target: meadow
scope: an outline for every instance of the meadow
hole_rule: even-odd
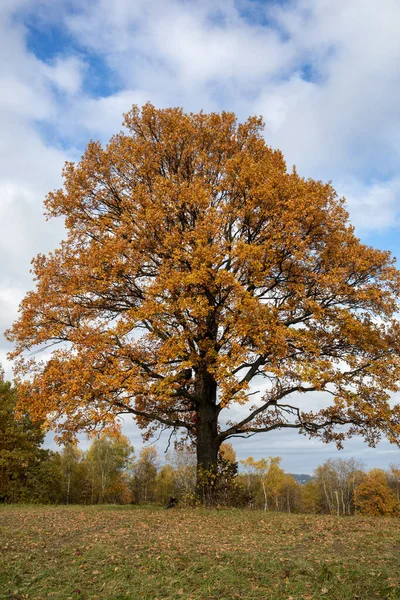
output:
[[[61,507],[12,505],[0,507],[0,599],[10,599],[117,600],[121,599],[166,600],[179,599],[206,600],[256,599],[287,600],[336,599],[345,600],[400,599],[400,520],[368,517],[341,517],[287,514],[245,510],[165,509],[155,507],[113,506],[82,507],[78,506]]]

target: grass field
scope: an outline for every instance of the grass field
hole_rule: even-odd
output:
[[[216,511],[122,507],[50,507],[2,506],[0,510],[0,598],[5,599],[141,599],[151,600],[190,599],[194,600],[269,599],[305,600],[318,599],[400,599],[400,521],[396,519],[291,515],[235,510]]]

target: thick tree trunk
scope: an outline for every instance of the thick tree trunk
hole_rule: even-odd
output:
[[[216,467],[220,442],[218,438],[218,413],[213,405],[200,406],[197,414],[197,467],[206,470],[212,469]]]
[[[221,442],[218,435],[218,420],[219,408],[217,405],[217,386],[213,376],[206,372],[198,374],[196,389],[196,394],[198,399],[197,418],[196,426],[197,430],[197,442],[196,446],[197,454],[197,494],[203,504],[213,504],[213,487],[217,470],[218,453]]]

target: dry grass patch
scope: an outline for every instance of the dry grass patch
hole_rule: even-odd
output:
[[[400,599],[400,521],[396,519],[291,515],[235,510],[218,511],[124,507],[47,507],[5,506],[0,508],[0,598],[5,599],[120,600],[124,599],[167,600],[180,598],[194,600],[269,599],[305,600],[317,599],[344,600]]]

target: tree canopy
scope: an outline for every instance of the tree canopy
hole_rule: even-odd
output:
[[[354,493],[354,501],[356,509],[363,514],[376,515],[392,515],[399,514],[399,504],[393,492],[390,488],[384,471],[380,469],[372,469],[356,489]]]
[[[135,106],[125,116],[125,130],[113,137],[104,149],[99,142],[90,142],[80,162],[64,165],[64,188],[50,193],[45,203],[48,217],[64,217],[68,236],[54,252],[36,257],[32,264],[37,287],[22,302],[19,318],[7,335],[16,345],[17,368],[20,378],[20,407],[29,409],[32,418],[45,419],[65,437],[80,430],[112,427],[121,413],[131,413],[148,436],[158,428],[182,429],[196,443],[198,463],[206,468],[216,463],[219,445],[230,438],[286,428],[341,445],[346,436],[360,434],[372,445],[383,434],[398,444],[400,437],[400,405],[391,406],[390,393],[399,390],[399,325],[397,317],[400,278],[390,253],[361,244],[349,222],[345,206],[330,184],[301,177],[295,169],[288,171],[281,152],[270,148],[264,140],[262,120],[253,116],[240,124],[233,113],[187,114],[178,108],[158,110],[148,103],[141,109]],[[311,393],[323,393],[331,399],[312,411],[308,401]],[[236,403],[244,406],[237,420],[227,421],[228,409]],[[29,352],[38,348],[52,349],[49,361]]]
[[[40,423],[32,422],[27,413],[20,414],[18,418],[16,414],[17,390],[12,387],[11,383],[4,380],[3,370],[0,365],[0,501],[18,501],[30,496],[28,492],[32,492],[31,485],[32,480],[41,466],[48,458],[49,452],[40,448],[43,441],[44,435]]]

